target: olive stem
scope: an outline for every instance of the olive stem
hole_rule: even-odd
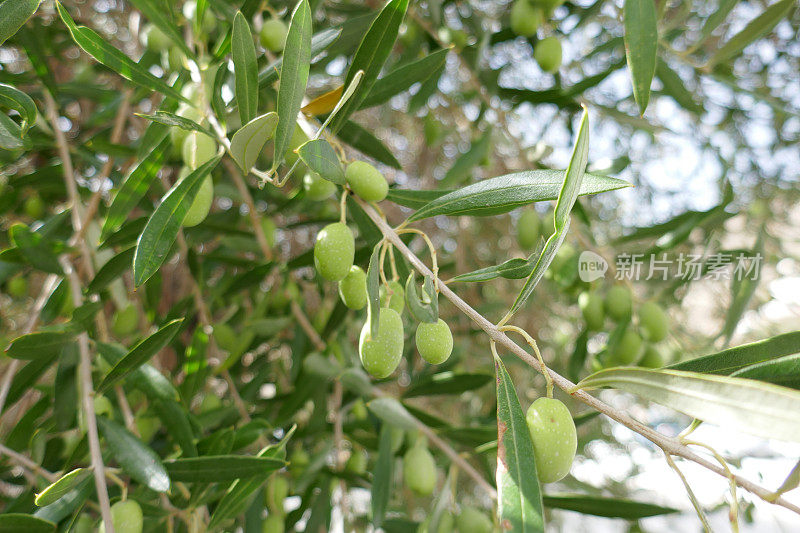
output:
[[[729,481],[731,494],[730,511],[729,516],[733,533],[739,533],[737,486],[732,473],[726,460],[711,446],[700,442],[682,439],[683,444],[697,446],[705,449],[711,453],[724,469],[726,471]]]
[[[0,456],[5,455],[7,456],[26,469],[45,478],[48,482],[52,483],[59,479],[59,476],[47,470],[26,456],[15,451],[0,443]]]
[[[346,217],[347,211],[346,202],[348,194],[347,188],[345,187],[342,194],[340,201],[340,223],[346,223]]]
[[[554,384],[577,400],[589,406],[646,438],[669,453],[691,461],[726,478],[728,474],[718,465],[701,456],[682,444],[678,439],[664,435],[628,415],[614,408],[583,390],[572,390],[576,386],[571,381],[550,369],[544,369],[537,359],[516,343],[454,292],[447,285],[441,284],[441,293],[495,341],[511,351],[527,364],[539,372],[548,372],[553,379]],[[405,244],[385,220],[367,204],[355,197],[355,199],[384,235],[398,250],[415,269],[423,275],[434,275],[425,265]],[[735,482],[742,488],[768,502],[772,492],[743,477],[734,474]],[[780,497],[773,502],[800,515],[800,507]]]
[[[431,256],[433,277],[435,289],[438,295],[439,290],[438,283],[439,283],[438,270],[438,263],[436,251],[431,240],[429,238],[426,233],[421,230],[414,228],[408,228],[402,229],[399,227],[395,230],[398,235],[411,233],[420,235],[424,240],[429,250]]]
[[[546,381],[546,394],[548,398],[553,398],[553,380],[549,372],[537,345],[536,341],[523,329],[512,325],[506,325],[498,328],[498,330],[503,332],[512,331],[517,333],[524,337],[527,342],[534,351],[541,366],[545,371],[542,373]]]
[[[684,486],[688,496],[696,512],[698,517],[702,524],[704,529],[707,533],[711,533],[713,531],[711,528],[704,511],[685,476],[674,461],[671,456],[667,451],[662,449],[662,450],[669,465],[677,474],[681,480]]]

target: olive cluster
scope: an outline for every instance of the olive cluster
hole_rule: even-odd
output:
[[[539,28],[552,14],[554,10],[562,4],[564,0],[515,0],[510,13],[510,23],[512,31],[518,35],[530,38],[536,35]],[[543,71],[552,73],[558,71],[562,61],[562,51],[561,44],[558,38],[554,36],[548,36],[537,41],[534,47],[534,58]]]
[[[378,320],[377,332],[371,332],[369,320],[363,325],[359,340],[359,355],[364,368],[373,376],[380,379],[388,377],[395,371],[402,357],[404,344],[404,329],[402,315],[405,308],[405,292],[398,280],[392,280],[380,286],[380,300],[381,310]],[[353,233],[344,221],[326,225],[318,232],[314,249],[314,259],[316,270],[325,280],[338,282],[340,299],[350,309],[359,310],[364,308],[368,302],[367,275],[362,268],[354,264],[355,240]],[[449,327],[442,319],[431,323],[423,322],[418,325],[415,338],[418,352],[429,364],[441,364],[449,358],[453,347],[453,338]],[[382,174],[371,164],[361,161],[354,161],[347,166],[345,173],[346,181],[351,191],[365,201],[376,202],[383,200],[388,192],[388,183]]]

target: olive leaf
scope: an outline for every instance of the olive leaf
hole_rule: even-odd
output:
[[[260,153],[267,141],[274,135],[278,121],[278,115],[274,112],[269,112],[253,119],[244,125],[233,134],[230,147],[231,155],[239,167],[247,174],[255,164]]]
[[[341,164],[335,151],[331,145],[323,139],[312,139],[305,143],[297,149],[298,156],[312,171],[317,173],[324,179],[343,186],[345,182],[345,176]]]
[[[405,298],[407,306],[414,317],[421,322],[432,323],[436,323],[438,319],[438,296],[435,290],[434,283],[430,276],[425,277],[422,301],[420,298],[415,282],[415,273],[410,273],[405,286]]]
[[[231,41],[232,58],[234,66],[236,102],[238,106],[241,123],[245,124],[255,117],[258,105],[258,80],[257,61],[255,47],[249,24],[242,12],[238,11],[234,17]],[[244,167],[249,170],[252,165]]]
[[[90,475],[92,470],[89,468],[77,468],[65,474],[37,494],[34,503],[40,507],[46,506],[53,503],[72,490]]]

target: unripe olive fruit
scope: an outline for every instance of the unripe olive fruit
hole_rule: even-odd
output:
[[[643,355],[639,361],[638,365],[645,368],[659,368],[663,367],[665,363],[664,358],[660,350],[656,347],[652,345],[648,345],[645,350]]]
[[[336,192],[337,188],[335,184],[323,178],[318,174],[314,172],[308,172],[303,179],[303,186],[306,193],[306,198],[315,201],[320,201],[328,199]]]
[[[309,464],[310,462],[310,458],[307,452],[301,448],[296,448],[289,457],[289,472],[295,477],[302,473]]]
[[[404,339],[402,319],[398,313],[390,308],[385,308],[380,311],[378,323],[378,331],[370,337],[370,321],[365,323],[360,334],[359,345],[359,354],[363,367],[373,376],[380,379],[387,377],[393,373],[402,358]]]
[[[660,306],[656,302],[648,301],[641,305],[638,312],[639,324],[646,338],[652,342],[658,342],[662,340],[666,337],[668,330],[668,318]]]
[[[474,507],[464,506],[459,514],[456,518],[456,525],[458,533],[492,533],[494,527],[490,518],[484,513]]]
[[[368,458],[366,454],[363,450],[353,450],[345,465],[345,470],[350,473],[357,475],[364,475],[366,471],[368,462]]]
[[[517,224],[517,237],[520,247],[524,249],[533,249],[537,244],[541,236],[542,222],[537,212],[532,209],[526,209],[521,214]]]
[[[279,52],[283,50],[285,45],[288,29],[286,25],[281,19],[275,18],[270,18],[264,22],[259,35],[261,44],[268,50],[275,52]]]
[[[317,235],[314,251],[314,257],[316,269],[321,276],[330,281],[339,281],[345,278],[350,271],[354,259],[355,245],[353,233],[345,223],[339,222],[330,224],[321,229]]]
[[[188,211],[185,216],[183,222],[183,227],[193,227],[201,223],[207,216],[213,203],[214,191],[212,178],[209,174],[203,180]],[[179,175],[178,181],[182,180],[192,172],[188,167],[183,167]]]
[[[569,473],[577,448],[577,437],[576,428],[572,417],[567,407],[560,400],[542,397],[533,402],[526,413],[526,420],[532,439],[537,472],[539,479],[542,483],[551,483],[562,479]]]
[[[634,363],[638,358],[642,345],[642,338],[632,327],[628,326],[623,333],[610,349],[610,353],[609,362],[614,364],[627,365]]]
[[[26,215],[31,218],[36,219],[40,218],[45,212],[45,207],[44,203],[39,195],[35,194],[28,197],[25,201],[23,205],[23,209]]]
[[[216,28],[217,22],[211,8],[207,7],[204,12],[203,20],[200,25],[200,29],[205,33],[210,33]],[[190,21],[195,22],[197,10],[196,0],[190,0],[183,4],[182,11],[185,18]]]
[[[155,52],[160,52],[169,49],[172,43],[170,38],[159,28],[153,24],[147,24],[142,30],[140,34],[140,38],[143,45]]]
[[[137,309],[132,305],[128,305],[128,306],[116,312],[113,318],[112,327],[112,331],[116,337],[125,337],[133,333],[137,330],[139,323],[139,318]]]
[[[442,135],[442,126],[440,122],[432,113],[428,113],[425,117],[424,124],[424,129],[423,129],[425,140],[428,146],[433,146],[438,142]]]
[[[431,533],[452,533],[454,530],[455,520],[452,514],[448,512],[444,512],[440,517],[437,529],[435,532],[432,531]]]
[[[450,357],[453,346],[453,338],[449,325],[440,318],[434,323],[423,322],[418,325],[415,337],[417,349],[424,360],[430,364],[438,365],[444,362]]]
[[[222,402],[219,397],[212,393],[209,393],[204,395],[199,406],[199,413],[205,413],[210,412],[220,408],[223,406]]]
[[[136,501],[132,500],[126,500],[117,502],[111,506],[112,523],[115,533],[141,533],[143,529],[143,516],[142,509]],[[105,533],[105,525],[103,522],[99,529],[99,533]]]
[[[134,420],[138,432],[142,440],[146,443],[151,441],[153,437],[157,432],[160,426],[160,420],[158,417],[146,415],[137,415]]]
[[[358,265],[353,265],[345,278],[339,282],[339,294],[342,301],[348,308],[356,310],[362,309],[367,303],[368,298],[367,287],[367,277],[365,272]]]
[[[261,227],[267,242],[270,247],[274,247],[275,243],[276,233],[277,227],[274,221],[269,217],[264,216],[261,220]]]
[[[512,7],[510,18],[510,25],[513,32],[518,35],[526,37],[532,37],[536,32],[544,20],[544,14],[541,8],[533,6],[529,0],[516,0]]]
[[[94,411],[96,415],[101,416],[105,416],[109,417],[113,416],[113,407],[109,399],[102,395],[99,395],[94,397],[93,403]]]
[[[609,289],[605,298],[605,309],[607,314],[614,320],[618,322],[626,320],[631,316],[632,304],[632,297],[631,293],[626,287],[616,285]]]
[[[181,104],[176,112],[176,115],[193,121],[202,125],[205,119],[205,116],[198,108],[190,106],[186,104]],[[177,126],[170,129],[170,138],[173,146],[178,152],[178,153],[182,151],[184,142],[190,132]]]
[[[564,3],[564,0],[534,0],[534,4],[538,5],[541,8],[549,15],[554,10],[558,7]]]
[[[536,43],[534,50],[534,58],[542,69],[546,72],[552,73],[557,71],[561,65],[562,57],[562,50],[560,41],[555,36],[550,36]]]
[[[6,290],[8,294],[14,298],[18,299],[27,296],[28,292],[28,284],[27,279],[20,275],[9,279],[6,285]]]
[[[388,281],[388,289],[386,285],[381,285],[379,290],[380,302],[381,307],[387,307],[392,309],[399,313],[403,312],[405,304],[405,294],[403,286],[396,280]]]
[[[426,447],[421,445],[416,445],[407,451],[403,459],[403,473],[405,485],[412,491],[418,495],[425,496],[431,495],[436,487],[437,477],[436,465],[433,457]]]
[[[213,138],[206,134],[196,131],[191,131],[186,137],[183,143],[182,150],[182,157],[184,164],[192,170],[195,170],[213,158],[217,153],[217,143]]]
[[[387,196],[388,190],[388,184],[385,178],[375,167],[368,163],[363,161],[354,161],[347,166],[345,173],[346,180],[353,192],[365,201],[372,202],[382,201]]]
[[[275,514],[269,514],[264,521],[262,527],[262,533],[284,533],[285,530],[284,519],[282,516]]]
[[[288,495],[288,482],[284,476],[276,474],[270,477],[265,492],[265,502],[270,514],[282,515],[284,512],[284,501]]]
[[[183,68],[185,56],[183,52],[180,48],[173,46],[164,54],[162,51],[162,65],[165,64],[170,71],[177,71]],[[172,128],[176,130],[181,128]]]
[[[81,514],[76,521],[73,526],[71,532],[74,533],[93,533],[93,521],[90,516],[85,514]]]
[[[604,324],[605,315],[603,299],[596,292],[584,292],[578,297],[578,302],[588,330],[593,331],[598,331],[602,329]]]

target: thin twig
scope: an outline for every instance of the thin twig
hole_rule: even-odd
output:
[[[0,443],[0,456],[6,455],[23,467],[43,477],[52,483],[58,479],[58,476],[42,467],[38,464],[30,459],[26,456],[11,449]]]
[[[718,465],[700,456],[674,438],[663,435],[626,414],[621,412],[582,390],[571,392],[576,385],[553,370],[547,369],[555,385],[578,400],[643,436],[670,454],[675,455],[696,463],[728,479],[728,474]],[[538,359],[516,343],[456,294],[446,284],[440,284],[441,293],[478,326],[493,340],[512,352],[527,364],[539,372],[543,371]],[[357,198],[355,199],[382,233],[400,252],[418,272],[425,276],[433,276],[431,270],[410,250],[389,225],[371,206]],[[733,475],[736,484],[767,502],[772,492],[738,475]],[[800,507],[781,498],[772,502],[800,515]]]

